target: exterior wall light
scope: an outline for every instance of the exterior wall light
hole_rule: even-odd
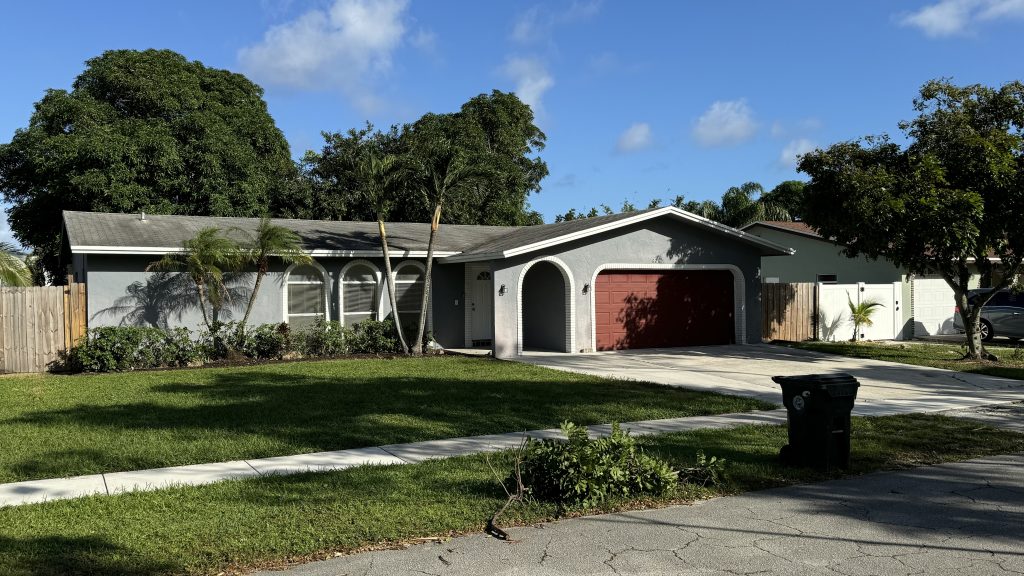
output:
[[[585,295],[589,293],[590,289],[590,285],[589,283],[585,283],[582,289],[582,293]]]
[[[498,292],[499,296],[504,296],[506,293],[506,285],[502,284],[499,289]]]

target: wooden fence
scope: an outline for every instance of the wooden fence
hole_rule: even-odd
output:
[[[812,283],[763,283],[762,288],[762,336],[765,341],[777,340],[796,341],[808,340],[815,337],[816,308],[816,285]]]
[[[59,360],[61,354],[77,343],[85,334],[87,329],[86,286],[77,282],[66,286],[18,288],[6,287],[0,288],[0,373],[21,372],[44,372]]]

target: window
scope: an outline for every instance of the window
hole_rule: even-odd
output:
[[[420,311],[424,290],[425,269],[421,263],[409,261],[398,265],[394,272],[395,276],[395,290],[397,305],[397,315],[407,339],[414,338],[418,329]]]
[[[291,268],[286,280],[286,320],[290,325],[292,329],[299,330],[311,324],[318,318],[326,320],[326,293],[324,280],[325,276],[321,268],[311,265],[305,265]]]
[[[365,261],[353,261],[342,270],[341,287],[341,322],[346,326],[352,326],[364,320],[377,318],[378,287],[379,270],[372,263]]]
[[[837,274],[818,274],[816,277],[816,282],[833,284],[837,283]]]

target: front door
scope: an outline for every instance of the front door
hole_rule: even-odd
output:
[[[472,270],[471,291],[469,295],[469,300],[471,319],[471,340],[474,346],[490,345],[493,338],[493,284],[491,272],[485,269]]]

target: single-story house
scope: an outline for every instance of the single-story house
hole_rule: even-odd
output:
[[[876,284],[901,283],[902,302],[911,304],[901,307],[903,322],[901,337],[907,339],[918,336],[953,333],[954,300],[952,291],[939,275],[915,276],[883,258],[873,260],[863,256],[852,259],[841,252],[842,246],[821,236],[805,222],[775,221],[758,221],[742,227],[743,231],[769,241],[794,248],[795,255],[787,258],[763,257],[761,267],[764,281],[785,283],[818,282],[829,284],[850,284],[855,283]],[[974,269],[971,278],[971,287],[980,287],[981,275]]]
[[[792,250],[768,239],[749,234],[670,206],[651,210],[527,227],[442,225],[437,235],[428,324],[433,338],[445,348],[488,347],[499,357],[516,356],[529,348],[575,353],[599,350],[761,342],[760,299],[762,257],[792,254]],[[146,272],[147,265],[168,252],[182,251],[182,243],[206,226],[237,231],[254,230],[259,220],[244,218],[64,212],[65,239],[76,281],[87,283],[90,327],[124,324],[201,327],[201,315],[181,275]],[[274,219],[274,223],[296,231],[314,261],[310,266],[288,266],[279,262],[272,266],[258,294],[250,322],[305,324],[318,317],[350,325],[367,318],[383,318],[391,314],[376,223]],[[387,225],[398,304],[398,317],[405,326],[417,320],[423,285],[429,223],[393,223]],[[229,302],[229,313],[238,320],[244,307],[251,274],[237,282],[238,295]]]

